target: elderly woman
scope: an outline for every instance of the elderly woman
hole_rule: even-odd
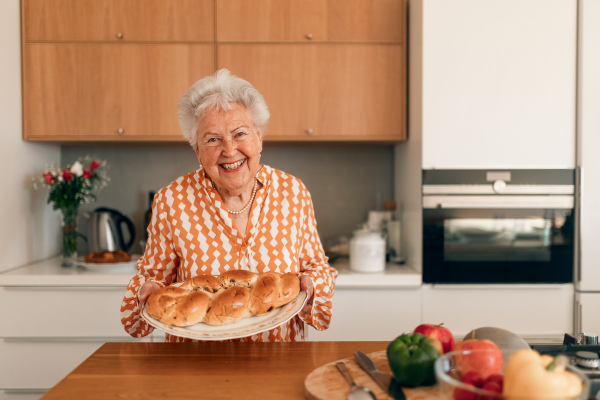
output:
[[[179,103],[179,124],[201,163],[198,170],[183,176],[160,190],[154,198],[151,224],[147,227],[149,236],[145,252],[137,264],[138,272],[130,281],[121,308],[122,323],[130,336],[139,337],[149,334],[154,329],[140,317],[141,304],[158,288],[202,274],[218,275],[233,268],[261,273],[272,271],[281,273],[291,272],[299,275],[301,288],[307,292],[307,305],[290,321],[272,330],[240,339],[244,341],[304,341],[304,322],[319,330],[327,329],[330,322],[333,296],[337,271],[328,265],[318,234],[310,194],[300,179],[260,163],[263,137],[270,115],[262,95],[248,82],[223,69],[193,84]],[[167,335],[166,341],[183,341],[188,339]]]

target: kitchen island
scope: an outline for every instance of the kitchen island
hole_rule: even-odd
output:
[[[305,399],[305,380],[311,371],[335,361],[346,359],[356,382],[372,389],[380,399],[387,398],[365,372],[360,371],[353,360],[354,351],[361,351],[368,354],[385,350],[388,342],[324,342],[264,343],[200,342],[196,343],[106,343],[43,396],[42,400],[65,399],[170,399],[259,399],[264,400]],[[331,373],[331,384],[341,389],[328,399],[343,399],[350,387],[339,373]],[[378,363],[378,367],[384,370],[385,364]]]

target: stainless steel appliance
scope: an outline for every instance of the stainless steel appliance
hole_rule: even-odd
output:
[[[423,283],[476,283],[481,284],[520,283],[573,283],[574,249],[574,194],[575,172],[569,169],[547,170],[424,170],[422,195],[423,217]]]
[[[582,333],[577,337],[567,334],[564,335],[564,339],[562,344],[531,344],[531,348],[537,351],[541,354],[548,354],[554,356],[561,354],[566,354],[570,358],[570,363],[578,368],[586,374],[591,383],[591,387],[589,399],[600,399],[600,345],[598,345],[598,336],[595,334],[588,334]]]
[[[119,211],[104,207],[99,207],[92,214],[90,224],[90,232],[88,236],[88,244],[90,252],[101,251],[113,251],[118,250],[129,251],[135,239],[135,228],[133,222]]]

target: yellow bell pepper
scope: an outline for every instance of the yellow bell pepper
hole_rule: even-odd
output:
[[[506,364],[504,376],[503,395],[508,398],[516,398],[520,397],[529,399],[540,398],[572,398],[578,396],[583,390],[583,383],[577,375],[565,369],[569,361],[567,355],[559,355],[555,357],[547,355],[540,355],[536,350],[518,350],[511,355]]]

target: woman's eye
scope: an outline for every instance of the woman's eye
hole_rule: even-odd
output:
[[[207,143],[213,143],[217,141],[217,138],[209,138],[207,141]]]

